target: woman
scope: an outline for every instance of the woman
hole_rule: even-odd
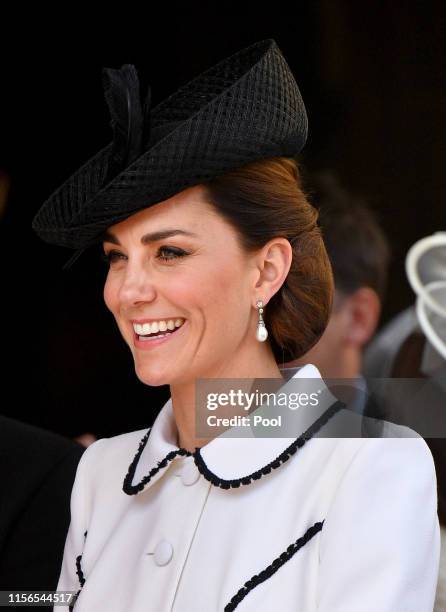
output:
[[[88,447],[79,465],[72,494],[71,515],[58,589],[78,592],[75,611],[170,611],[291,610],[356,612],[360,610],[432,610],[438,569],[439,542],[435,472],[430,452],[421,437],[394,440],[331,437],[317,438],[326,425],[347,413],[333,397],[312,425],[293,438],[235,435],[236,426],[219,436],[199,436],[195,426],[197,379],[271,379],[280,390],[286,386],[279,365],[305,353],[318,340],[328,322],[334,282],[314,210],[302,191],[297,164],[292,158],[305,143],[307,127],[305,111],[297,85],[277,45],[271,39],[252,45],[205,72],[151,112],[132,113],[134,83],[125,71],[106,73],[106,95],[114,120],[114,141],[85,165],[45,203],[32,224],[43,240],[81,250],[100,241],[109,266],[103,298],[134,358],[137,377],[148,385],[170,384],[171,396],[150,428],[99,440]],[[292,381],[316,380],[321,393],[326,390],[317,368],[310,363],[297,371]]]

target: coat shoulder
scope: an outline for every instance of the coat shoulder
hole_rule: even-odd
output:
[[[106,443],[102,445],[103,450],[102,452],[108,455],[118,455],[121,453],[126,453],[137,450],[140,442],[147,432],[152,428],[147,427],[145,428],[105,438],[100,438]]]
[[[100,490],[103,484],[110,484],[110,480],[115,478],[122,479],[125,475],[129,465],[137,452],[142,439],[150,429],[150,427],[133,431],[106,438],[100,438],[87,447],[81,459],[79,470],[85,474],[93,489]]]

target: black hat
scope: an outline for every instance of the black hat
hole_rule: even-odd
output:
[[[274,39],[266,39],[253,44],[223,60],[186,84],[155,107],[150,110],[150,86],[142,108],[140,97],[138,77],[134,66],[127,64],[118,69],[103,68],[103,85],[112,120],[113,140],[90,159],[58,188],[43,204],[32,221],[32,228],[45,242],[78,250],[63,267],[68,268],[86,248],[100,241],[105,229],[138,211],[160,202],[189,187],[203,182],[255,160],[275,156],[293,156],[300,152],[306,142],[308,126],[306,111],[295,78]]]

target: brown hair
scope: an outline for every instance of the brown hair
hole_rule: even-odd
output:
[[[309,202],[302,188],[299,166],[295,159],[286,157],[275,157],[252,162],[235,170],[230,171],[205,183],[210,204],[237,230],[242,247],[249,252],[259,249],[275,237],[284,237],[290,242],[293,252],[291,267],[282,286],[265,307],[264,318],[274,356],[279,364],[301,357],[316,343],[326,328],[330,314],[334,290],[333,274],[318,223],[318,212]]]

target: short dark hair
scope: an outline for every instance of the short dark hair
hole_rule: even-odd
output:
[[[381,300],[384,300],[387,287],[390,255],[390,247],[386,237],[378,222],[376,214],[371,210],[364,199],[350,193],[342,186],[334,173],[328,171],[311,173],[307,171],[305,175],[305,185],[311,201],[318,209],[323,238],[331,261],[335,280],[335,288],[347,296],[361,287],[367,286],[375,290]]]
[[[290,361],[301,357],[317,342],[325,330],[330,316],[334,292],[334,280],[330,263],[318,224],[318,212],[309,202],[302,188],[300,171],[296,159],[287,157],[275,157],[252,162],[204,183],[210,204],[236,229],[241,246],[248,252],[261,248],[273,237],[283,237],[288,239],[292,247],[293,257],[289,272],[280,290],[273,296],[265,309],[264,318],[274,356],[278,363]]]

